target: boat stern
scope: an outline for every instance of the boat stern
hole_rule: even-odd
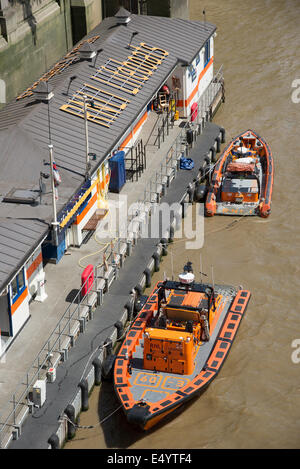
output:
[[[240,204],[221,202],[222,203],[217,203],[216,210],[216,214],[221,215],[243,216],[253,216],[257,215],[258,204]]]

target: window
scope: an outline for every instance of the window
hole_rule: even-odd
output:
[[[194,65],[190,65],[188,68],[188,76],[191,77],[192,81],[192,82],[196,79],[197,75],[196,69],[192,66]]]
[[[204,63],[204,68],[207,65],[210,59],[210,40],[208,40],[205,45]]]
[[[12,297],[14,298],[18,293],[17,279],[16,278],[12,281],[11,285],[12,289]]]
[[[17,275],[11,283],[12,292],[12,296],[13,302],[19,297],[24,290],[25,288],[25,282],[24,269],[22,269]]]
[[[195,63],[196,67],[199,63],[200,61],[200,54],[198,53],[196,57]]]

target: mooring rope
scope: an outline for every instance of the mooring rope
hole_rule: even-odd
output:
[[[122,408],[122,405],[120,405],[113,411],[100,421],[96,424],[92,425],[88,425],[86,426],[77,424],[70,419],[69,417],[64,414],[63,419],[59,420],[60,423],[62,423],[66,420],[67,421],[76,428],[81,429],[92,429],[97,427],[103,423],[107,420],[118,411]]]

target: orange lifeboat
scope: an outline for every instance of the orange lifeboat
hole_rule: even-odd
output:
[[[132,324],[114,362],[114,388],[128,420],[132,424],[148,430],[205,389],[218,374],[229,352],[250,299],[250,291],[225,285],[214,285],[195,282],[191,263],[187,263],[178,281],[170,281],[158,282],[138,315]]]
[[[232,140],[220,157],[214,169],[211,179],[211,183],[207,195],[205,206],[205,210],[206,216],[214,216],[215,214],[226,215],[257,215],[263,217],[268,217],[271,211],[271,203],[274,172],[274,167],[272,154],[269,147],[262,137],[258,136],[253,130],[248,130]]]

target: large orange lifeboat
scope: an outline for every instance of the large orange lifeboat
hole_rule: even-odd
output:
[[[273,157],[269,147],[262,137],[258,136],[253,130],[248,130],[232,140],[220,157],[214,169],[207,195],[205,206],[205,210],[206,216],[212,216],[216,214],[223,215],[257,215],[263,217],[268,217],[271,211],[271,202],[274,172]]]
[[[129,422],[146,430],[152,427],[192,398],[200,394],[218,374],[228,354],[237,333],[238,328],[246,310],[250,297],[250,291],[225,285],[214,285],[195,281],[191,263],[188,262],[178,281],[166,280],[157,284],[131,326],[115,360],[114,367],[114,388]]]

